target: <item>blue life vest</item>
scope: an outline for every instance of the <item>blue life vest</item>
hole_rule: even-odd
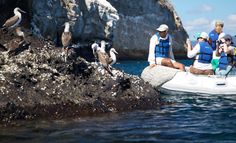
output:
[[[221,53],[219,61],[219,69],[222,70],[226,70],[227,68],[228,62],[228,58],[226,54],[224,53],[226,52],[221,52]]]
[[[211,63],[213,52],[213,50],[210,45],[206,42],[199,42],[200,48],[200,53],[198,55],[198,62],[203,63]]]
[[[211,46],[214,51],[216,50],[216,41],[218,40],[219,34],[214,30],[209,33],[209,37],[211,40],[212,41]]]
[[[170,45],[169,41],[170,42],[169,34],[168,37],[166,40],[160,39],[160,35],[158,33],[156,34],[159,42],[160,43],[156,45],[155,50],[155,58],[159,57],[168,58],[169,58],[169,53]]]

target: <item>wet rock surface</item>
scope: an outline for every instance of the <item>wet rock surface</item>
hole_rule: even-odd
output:
[[[155,109],[159,107],[160,103],[160,96],[150,85],[146,83],[139,77],[126,74],[114,69],[115,75],[113,78],[108,74],[104,74],[100,72],[98,65],[90,63],[78,56],[75,50],[70,50],[70,55],[67,62],[64,62],[61,53],[61,49],[54,46],[51,41],[40,40],[28,34],[26,40],[31,42],[31,45],[23,51],[14,55],[10,55],[5,51],[0,52],[0,123],[10,123],[15,120],[28,120],[46,118],[59,119],[69,117],[77,117],[105,113],[125,111],[140,109]],[[15,36],[11,34],[4,35],[0,33],[1,37],[0,42],[2,45]]]

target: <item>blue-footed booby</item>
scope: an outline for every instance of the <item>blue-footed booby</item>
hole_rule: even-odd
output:
[[[31,43],[27,43],[25,40],[25,36],[24,33],[21,29],[21,27],[17,27],[16,29],[16,33],[17,37],[9,41],[8,43],[4,44],[4,46],[7,50],[8,54],[16,54],[26,49],[30,44]]]
[[[67,22],[63,25],[65,25],[64,32],[62,34],[61,39],[63,47],[64,57],[65,55],[64,59],[65,57],[65,63],[67,60],[69,47],[71,43],[72,39],[72,35],[70,31],[69,30],[70,26],[69,22]]]
[[[99,47],[100,48],[98,44],[96,42],[91,45],[91,46],[95,60],[96,63],[98,59],[97,51]]]
[[[112,75],[113,76],[111,69],[111,65],[113,65],[116,61],[116,55],[114,54],[118,54],[114,48],[111,48],[110,51],[110,58],[109,56],[106,52],[104,53],[102,48],[98,48],[97,51],[97,53],[99,61],[104,68],[105,69],[109,72],[108,73]]]
[[[11,28],[14,28],[18,26],[22,19],[21,13],[20,12],[26,13],[26,12],[17,7],[14,9],[14,13],[15,15],[7,20],[6,21],[3,25],[2,28],[3,30]]]

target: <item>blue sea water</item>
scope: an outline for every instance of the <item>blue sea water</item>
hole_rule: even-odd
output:
[[[70,119],[57,121],[41,121],[23,122],[17,127],[0,128],[0,143],[11,143],[15,142],[34,143],[40,143],[42,142],[49,143],[112,143],[135,142],[146,143],[158,142],[159,143],[185,143],[189,142],[202,143],[236,143],[236,97],[232,96],[228,97],[218,96],[176,95],[162,95],[164,101],[172,103],[162,106],[160,110],[139,111],[118,113],[102,115],[95,117],[90,117],[74,119]],[[147,66],[147,61],[122,61],[115,66],[131,74],[141,75],[141,70]],[[190,64],[192,62],[186,61],[180,61],[186,64]]]

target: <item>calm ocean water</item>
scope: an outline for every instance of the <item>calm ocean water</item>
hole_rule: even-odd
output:
[[[0,143],[11,143],[15,142],[34,143],[48,142],[53,143],[101,143],[105,142],[109,143],[132,142],[160,142],[183,143],[187,142],[206,143],[236,143],[236,97],[212,96],[194,96],[190,95],[186,96],[174,95],[162,95],[164,101],[172,102],[173,104],[163,106],[160,110],[139,111],[114,114],[108,114],[97,117],[90,117],[74,119],[70,119],[57,121],[43,121],[23,122],[19,124],[19,127],[9,128],[0,128]],[[147,61],[125,61],[118,64],[115,66],[131,74],[141,75],[140,74],[143,68],[147,65]],[[187,64],[191,63],[188,61],[181,61]]]

